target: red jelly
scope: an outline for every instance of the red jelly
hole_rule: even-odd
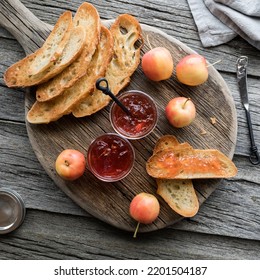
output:
[[[125,137],[129,139],[139,139],[146,136],[153,130],[156,125],[158,117],[157,109],[155,104],[152,98],[146,94],[140,91],[128,91],[119,96],[118,98],[130,112],[130,115],[126,113],[115,103],[112,104],[110,112],[110,120],[113,127],[116,132]]]
[[[89,170],[98,178],[103,181],[111,182],[120,180],[129,174],[133,166],[135,157],[134,149],[133,148],[129,141],[116,134],[109,133],[98,137],[91,144],[88,150],[87,158]]]

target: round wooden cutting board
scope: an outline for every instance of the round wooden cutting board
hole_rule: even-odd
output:
[[[195,148],[211,148],[218,149],[231,158],[235,149],[237,129],[237,120],[235,107],[232,97],[226,84],[220,75],[213,67],[209,67],[209,78],[207,82],[197,87],[188,87],[177,82],[175,72],[169,80],[158,82],[153,82],[146,79],[140,66],[133,75],[130,84],[125,90],[136,89],[143,91],[151,95],[156,102],[159,110],[159,119],[156,129],[147,137],[140,140],[131,141],[135,149],[136,157],[133,171],[124,179],[115,183],[105,183],[98,180],[87,170],[81,178],[72,182],[62,180],[56,173],[54,166],[56,158],[61,151],[68,148],[78,149],[86,155],[89,146],[92,140],[103,133],[114,132],[109,120],[109,110],[110,106],[89,117],[77,119],[70,115],[66,116],[55,122],[45,125],[33,125],[26,123],[29,139],[38,159],[48,174],[61,189],[77,204],[94,216],[116,227],[129,231],[134,231],[136,223],[129,215],[129,205],[134,196],[141,192],[148,192],[156,195],[160,201],[161,209],[159,217],[152,225],[141,225],[139,231],[146,232],[161,229],[178,221],[183,218],[176,214],[156,193],[156,181],[148,175],[145,168],[146,162],[151,155],[156,141],[163,135],[172,134],[181,142],[187,141]],[[0,24],[11,32],[24,48],[27,53],[37,48],[48,34],[50,27],[38,19],[17,0],[7,0],[0,4]],[[195,104],[197,111],[196,120],[189,126],[182,129],[174,129],[168,122],[165,116],[164,109],[169,100],[178,96],[190,97]],[[148,39],[152,47],[163,46],[170,50],[176,65],[181,58],[193,51],[185,45],[157,29],[142,24],[143,35],[145,42],[142,53],[149,51]],[[216,188],[220,180],[194,180],[194,185],[201,205]],[[25,114],[30,109],[35,100],[35,88],[30,88],[27,92],[25,98]],[[108,27],[113,21],[103,21]],[[211,118],[216,118],[216,123],[212,125]]]
[[[159,217],[153,224],[140,226],[140,231],[144,232],[160,229],[179,221],[181,217],[172,211],[169,207],[156,193],[156,181],[147,175],[145,168],[146,162],[151,155],[156,142],[162,135],[169,134],[175,135],[180,142],[188,141],[194,148],[217,148],[232,159],[236,142],[237,124],[236,112],[233,100],[226,84],[221,76],[213,67],[209,67],[209,79],[205,84],[195,87],[188,87],[177,82],[174,72],[170,79],[160,82],[153,82],[146,79],[140,66],[133,75],[130,85],[124,90],[135,89],[141,90],[151,95],[156,102],[159,110],[159,120],[155,131],[144,139],[132,141],[136,154],[135,164],[132,173],[122,180],[115,183],[107,183],[98,181],[87,169],[83,177],[73,182],[64,181],[55,173],[54,164],[57,156],[63,149],[72,148],[77,149],[86,154],[92,140],[103,133],[114,132],[109,121],[109,111],[110,105],[106,108],[91,116],[78,119],[70,115],[47,125],[32,125],[27,123],[28,134],[33,148],[39,160],[46,171],[58,186],[76,203],[88,212],[99,219],[119,228],[129,231],[133,231],[137,224],[129,215],[129,204],[133,197],[140,192],[148,192],[156,195],[160,201],[161,209]],[[169,100],[178,96],[186,96],[192,99],[197,109],[197,115],[195,120],[188,128],[176,129],[169,125],[164,113],[164,109]],[[147,37],[152,47],[163,46],[171,51],[175,64],[185,55],[193,52],[190,48],[159,30],[142,24],[143,35],[145,44],[142,50],[142,54],[150,49],[147,43]],[[200,203],[203,203],[216,188],[220,180],[193,180]],[[26,94],[26,114],[33,103],[35,94],[31,91]],[[216,123],[212,125],[211,118],[216,118]],[[107,25],[112,23],[107,21]]]

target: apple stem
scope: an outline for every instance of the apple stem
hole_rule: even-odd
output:
[[[221,59],[211,64],[209,64],[205,67],[209,67],[213,66],[218,63],[222,61]]]
[[[140,222],[138,222],[134,233],[133,237],[136,238],[137,234],[140,224]]]
[[[150,50],[152,50],[152,47],[149,40],[149,35],[147,35],[147,42],[149,46]]]
[[[190,99],[191,98],[187,98],[184,103],[182,107],[182,109],[184,109],[186,104]]]

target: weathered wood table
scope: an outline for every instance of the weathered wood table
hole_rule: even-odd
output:
[[[236,60],[241,54],[249,57],[248,82],[251,112],[256,144],[260,145],[260,116],[259,112],[260,66],[260,52],[238,37],[226,44],[212,48],[203,48],[199,39],[197,30],[187,2],[174,0],[128,1],[121,2],[113,1],[90,1],[98,10],[102,19],[112,19],[123,13],[129,13],[137,17],[140,22],[158,28],[179,40],[212,62],[222,59],[215,67],[225,80],[232,94],[237,112],[238,129],[234,160],[238,170],[237,176],[231,179],[222,180],[220,185],[201,207],[197,215],[160,230],[139,234],[137,239],[132,239],[132,233],[120,230],[95,218],[79,207],[58,188],[45,172],[34,154],[27,135],[24,112],[24,90],[7,88],[3,80],[3,74],[10,65],[24,57],[24,51],[14,38],[4,29],[0,27],[0,72],[0,147],[1,151],[0,164],[0,187],[9,187],[17,191],[24,198],[27,210],[25,221],[20,228],[10,234],[0,236],[0,259],[260,259],[260,214],[260,197],[259,190],[260,184],[259,165],[252,165],[248,158],[250,143],[245,113],[241,103],[236,80]],[[22,0],[21,2],[43,21],[52,25],[66,8],[75,12],[81,1],[42,1]]]

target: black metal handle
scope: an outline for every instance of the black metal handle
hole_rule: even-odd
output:
[[[99,78],[96,82],[96,87],[97,89],[102,91],[105,94],[110,96],[115,102],[126,114],[131,115],[131,113],[118,99],[110,90],[108,82],[105,78]],[[105,83],[105,86],[100,85],[103,83]]]
[[[256,146],[252,146],[250,150],[251,150],[250,156],[249,158],[251,163],[255,165],[258,165],[260,162],[260,157],[258,152],[258,148]]]
[[[246,111],[246,115],[248,124],[250,139],[251,143],[250,154],[249,158],[251,163],[255,165],[256,165],[260,163],[260,159],[257,146],[256,146],[254,138],[252,125],[250,113],[248,108]]]

